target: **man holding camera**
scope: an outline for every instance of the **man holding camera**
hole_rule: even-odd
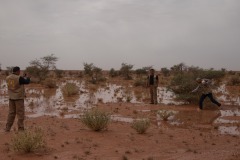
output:
[[[12,74],[9,75],[6,79],[8,88],[9,100],[9,110],[5,132],[9,132],[10,131],[15,119],[15,118],[17,114],[18,120],[18,131],[24,130],[24,122],[25,112],[24,101],[25,95],[24,84],[29,84],[30,82],[30,78],[25,75],[24,77],[20,76],[20,68],[16,66],[12,70]]]

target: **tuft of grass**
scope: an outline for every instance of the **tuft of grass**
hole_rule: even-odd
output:
[[[28,153],[33,152],[38,149],[43,148],[44,148],[46,144],[45,144],[43,131],[39,128],[35,128],[33,131],[29,130],[18,132],[12,139],[12,143],[11,145],[14,151]]]
[[[45,79],[43,83],[46,87],[51,88],[56,88],[57,87],[56,82],[56,81],[50,78],[46,78],[48,79]]]
[[[74,83],[66,83],[66,84],[62,89],[63,94],[67,96],[70,96],[78,94],[79,89],[77,85]]]
[[[150,123],[149,119],[137,119],[139,120],[135,120],[132,125],[132,128],[136,130],[138,132],[136,133],[143,134],[144,134],[149,127],[150,127]]]
[[[89,128],[95,131],[99,131],[103,130],[108,128],[107,127],[110,121],[110,115],[104,112],[97,109],[93,109],[89,111],[87,111],[82,115],[80,119],[82,123],[88,127]]]
[[[135,80],[133,85],[136,87],[140,86],[144,87],[146,84],[146,80],[142,78],[139,78]]]
[[[34,108],[34,102],[32,100],[29,104],[29,107],[32,111]]]
[[[157,113],[159,115],[162,120],[167,121],[170,116],[174,115],[174,112],[173,111],[165,110],[158,110]]]
[[[131,95],[127,95],[126,99],[126,103],[127,101],[128,103],[131,102],[132,98],[132,96]]]

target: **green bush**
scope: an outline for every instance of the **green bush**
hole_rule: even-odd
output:
[[[139,75],[138,76],[142,75],[146,75],[147,74],[147,70],[144,68],[140,68],[142,69],[137,69],[135,70],[135,74]]]
[[[225,75],[225,71],[219,70],[204,70],[206,71],[202,71],[201,75],[199,77],[210,79],[219,79],[224,77]]]
[[[110,121],[110,115],[104,112],[97,109],[93,109],[89,111],[86,111],[81,117],[81,122],[89,128],[95,131],[100,131],[106,129],[107,129],[107,127]]]
[[[32,131],[28,130],[19,132],[13,137],[12,142],[12,146],[14,150],[15,151],[27,153],[29,153],[41,148],[44,148],[46,145],[44,140],[44,136],[43,132],[40,128],[36,128]]]
[[[203,78],[214,80],[216,86],[217,85],[218,85],[222,77],[223,78],[225,75],[225,71],[223,70],[219,70],[221,71],[211,69],[209,70],[204,70],[197,67],[187,67],[185,66],[186,69],[179,73],[174,75],[168,87],[170,89],[176,94],[176,99],[178,100],[182,100],[191,103],[198,103],[198,94],[194,93],[191,93],[192,90],[196,88],[198,84],[195,81],[196,77]]]
[[[184,73],[182,74],[178,74],[173,77],[168,88],[172,90],[176,95],[176,99],[178,100],[182,100],[191,103],[197,103],[198,95],[190,92],[196,88],[198,84],[195,82],[195,78],[196,79],[194,75],[188,73]]]
[[[78,94],[79,89],[77,85],[74,83],[66,83],[66,84],[62,89],[63,94],[67,96],[70,96]]]
[[[143,134],[144,134],[149,127],[150,127],[150,123],[149,119],[137,119],[139,120],[134,120],[133,125],[132,123],[132,128],[136,130],[138,132],[136,133]]]

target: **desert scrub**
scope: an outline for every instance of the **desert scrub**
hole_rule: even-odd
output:
[[[29,130],[18,132],[12,139],[12,147],[14,151],[19,152],[29,153],[41,148],[44,148],[46,145],[44,140],[44,136],[43,131],[39,128],[35,128],[33,131]]]
[[[134,80],[134,86],[136,87],[140,86],[144,87],[146,84],[146,79],[142,78],[137,78],[139,79]]]
[[[79,89],[77,85],[74,83],[66,83],[66,84],[62,89],[63,94],[67,96],[70,96],[78,94]]]
[[[132,128],[136,130],[137,132],[137,133],[141,134],[145,133],[148,128],[150,127],[150,123],[149,119],[137,119],[139,120],[134,120],[132,126]]]
[[[89,128],[95,131],[100,131],[106,129],[107,129],[107,127],[110,121],[110,115],[108,113],[101,111],[97,109],[93,109],[88,111],[87,111],[82,115],[80,119],[82,123],[88,127]]]
[[[159,116],[162,120],[167,121],[169,117],[174,115],[174,112],[173,111],[165,110],[158,110],[157,112],[157,116],[158,114]]]
[[[129,102],[127,103],[132,102],[130,101],[134,98],[129,94],[127,94],[126,97],[126,102]]]
[[[45,79],[43,83],[46,87],[51,88],[56,88],[57,87],[56,82],[56,81],[50,78],[46,78],[48,79]]]
[[[231,76],[228,82],[228,85],[237,86],[235,85],[240,85],[240,76],[236,74],[236,75]]]

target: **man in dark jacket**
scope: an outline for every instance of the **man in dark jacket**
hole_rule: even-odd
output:
[[[17,114],[18,120],[18,130],[24,130],[24,122],[25,112],[24,101],[25,95],[24,84],[29,84],[30,82],[30,78],[25,76],[25,77],[20,76],[20,68],[18,67],[14,67],[11,74],[6,78],[8,88],[9,102],[9,110],[6,127],[4,131],[9,132],[14,122],[15,117]]]
[[[151,102],[150,104],[155,104],[159,103],[157,101],[157,95],[158,79],[158,75],[155,75],[154,71],[155,73],[154,69],[150,69],[150,74],[147,79],[147,87],[148,87],[150,88]]]

